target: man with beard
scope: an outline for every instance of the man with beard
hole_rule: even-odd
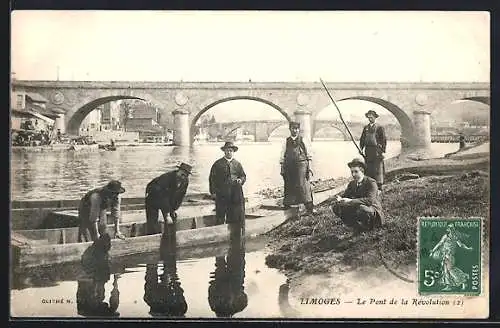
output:
[[[246,180],[246,175],[240,162],[233,158],[234,154],[239,148],[231,142],[226,142],[221,149],[224,153],[224,156],[216,161],[211,168],[209,178],[209,187],[210,193],[215,200],[216,206],[216,220],[217,224],[241,222],[245,220],[245,201],[242,187]]]

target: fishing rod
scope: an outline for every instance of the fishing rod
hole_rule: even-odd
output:
[[[344,125],[352,141],[356,147],[360,155],[362,155],[364,158],[365,156],[360,148],[354,139],[353,135],[351,133],[349,128],[345,122],[343,118],[340,110],[335,101],[331,95],[328,89],[322,79],[320,78],[321,83],[326,91],[332,102],[336,108],[339,114],[340,119]]]

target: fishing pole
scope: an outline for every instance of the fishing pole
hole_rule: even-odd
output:
[[[336,103],[325,84],[321,78],[320,79],[321,83],[326,91],[332,102],[336,108],[339,114],[340,119],[344,125],[352,141],[356,147],[359,153],[364,157],[366,157],[365,156],[360,148],[357,144],[352,134],[351,133],[349,128],[345,122],[343,118],[340,110]]]

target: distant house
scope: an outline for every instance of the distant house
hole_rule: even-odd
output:
[[[160,125],[153,119],[151,118],[144,118],[134,117],[128,119],[126,125],[126,130],[131,132],[133,131],[137,132],[159,128],[161,129]]]
[[[47,99],[36,93],[20,91],[12,92],[11,105],[11,129],[22,129],[30,126],[35,130],[50,130],[54,128],[55,121],[65,112],[58,110],[51,110],[46,108]]]

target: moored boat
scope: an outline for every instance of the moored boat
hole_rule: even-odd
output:
[[[93,242],[78,242],[78,227],[69,228],[22,230],[11,232],[11,241],[12,253],[11,264],[15,270],[24,270],[31,268],[79,261],[82,254]],[[212,215],[194,219],[177,220],[177,245],[179,249],[212,245],[223,243],[229,240],[227,225],[214,225],[216,216]],[[120,225],[120,230],[126,239],[113,239],[110,254],[113,258],[119,257],[157,252],[160,246],[161,233],[152,235],[145,235],[145,221]],[[245,234],[247,239],[254,238],[270,230],[283,222],[286,218],[283,211],[268,211],[246,215]],[[107,231],[112,231],[113,227],[109,226]]]
[[[82,254],[93,242],[78,242],[78,228],[73,224],[54,228],[30,228],[16,229],[11,232],[11,265],[15,271],[24,271],[33,268],[75,262],[79,261]],[[182,251],[207,246],[216,246],[228,242],[229,238],[227,225],[215,225],[215,219],[214,204],[202,194],[188,195],[184,205],[178,210],[177,231],[176,235],[178,249]],[[251,240],[266,233],[285,222],[289,217],[298,215],[295,210],[285,211],[278,204],[280,199],[266,200],[257,197],[246,199],[245,239]],[[111,248],[110,255],[115,258],[158,252],[162,233],[151,235],[145,235],[145,215],[136,210],[135,219],[130,216],[130,221],[124,222],[120,225],[120,231],[127,239],[113,239]],[[313,203],[318,204],[341,191],[346,187],[342,186],[315,194]],[[141,199],[137,198],[122,202],[127,206],[137,204]],[[22,203],[18,202],[16,207],[20,210],[29,208],[29,202]],[[108,231],[113,231],[113,225],[108,225]],[[58,205],[66,205],[64,201],[59,201]],[[71,204],[78,201],[66,201]]]

